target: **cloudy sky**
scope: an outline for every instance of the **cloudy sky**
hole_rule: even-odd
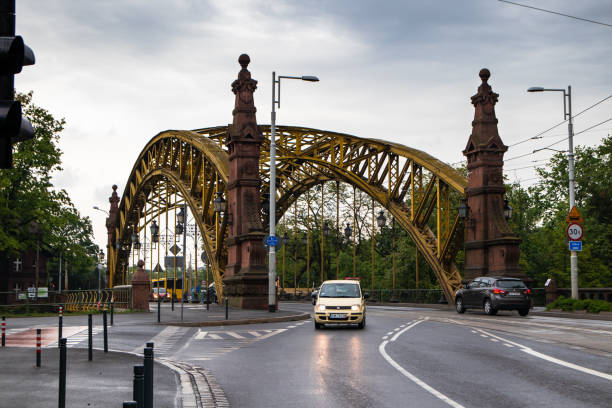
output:
[[[15,78],[18,91],[34,90],[34,102],[68,123],[61,139],[65,171],[55,176],[56,187],[66,189],[82,214],[92,217],[97,244],[105,246],[104,214],[91,209],[95,205],[106,208],[113,183],[122,191],[136,158],[149,139],[165,129],[190,129],[229,124],[234,101],[230,85],[239,70],[237,59],[242,52],[250,54],[252,76],[260,82],[255,96],[259,124],[269,123],[271,104],[271,72],[286,75],[318,75],[321,82],[283,81],[283,101],[277,115],[277,124],[305,126],[394,141],[422,150],[448,163],[459,162],[472,126],[473,108],[469,101],[479,84],[478,71],[485,66],[493,73],[489,82],[500,96],[497,109],[501,139],[511,147],[505,156],[508,160],[567,137],[565,124],[535,140],[513,146],[564,120],[561,92],[528,94],[527,87],[572,88],[574,114],[612,94],[612,28],[490,0],[367,1],[363,0],[216,0],[18,0],[17,5],[17,32],[35,52],[37,62]],[[517,0],[517,2],[597,21],[612,25],[612,3],[608,0]],[[537,182],[533,168],[522,168],[542,164],[553,152],[547,151],[507,161],[507,175],[527,186]],[[576,118],[575,133],[612,117],[612,98]],[[594,145],[612,131],[612,121],[576,136],[575,144]],[[554,146],[567,150],[567,141]]]

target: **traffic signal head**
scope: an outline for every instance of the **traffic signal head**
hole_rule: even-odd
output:
[[[20,73],[23,66],[35,64],[35,57],[33,51],[26,45],[25,45],[21,36],[15,36],[13,37],[0,37],[0,75],[8,75]]]

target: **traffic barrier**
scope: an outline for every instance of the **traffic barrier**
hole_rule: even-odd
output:
[[[39,328],[40,329],[36,329],[36,367],[41,367],[41,329]]]
[[[65,408],[66,381],[66,349],[67,339],[63,337],[60,341],[60,356],[59,367],[60,365],[59,374],[59,389],[58,408]]]
[[[103,327],[104,347],[104,352],[107,353],[108,353],[108,340],[107,321],[107,310],[103,311]]]
[[[144,408],[144,365],[135,365],[134,368],[133,391],[133,400],[137,402],[137,408]]]
[[[153,343],[147,343],[147,347],[144,350],[144,408],[153,408],[153,379],[154,361],[154,357],[153,348],[148,346],[148,345]]]
[[[60,339],[62,338],[63,322],[63,306],[59,306],[58,328],[58,347],[60,347]]]
[[[93,357],[93,353],[92,348],[93,348],[92,329],[92,314],[88,314],[88,361],[92,361]]]
[[[1,346],[4,347],[5,347],[5,335],[6,325],[5,316],[2,316],[2,330],[1,337],[2,335],[1,342]]]

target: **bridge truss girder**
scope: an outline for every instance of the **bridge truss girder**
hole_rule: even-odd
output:
[[[454,169],[424,152],[398,144],[375,139],[366,139],[344,134],[299,127],[277,126],[277,220],[281,217],[298,198],[313,186],[331,180],[338,180],[352,185],[368,194],[392,215],[400,226],[406,230],[434,272],[447,299],[452,302],[455,291],[461,286],[461,277],[453,259],[463,242],[463,226],[452,203],[465,196],[467,180]],[[120,276],[125,273],[130,250],[130,235],[135,225],[139,232],[151,221],[163,213],[182,205],[186,201],[200,231],[204,231],[203,248],[208,256],[217,288],[222,292],[222,278],[227,256],[224,244],[227,231],[225,216],[215,214],[212,202],[217,191],[224,191],[228,181],[229,162],[225,146],[226,126],[189,131],[166,131],[155,136],[143,150],[135,164],[121,199],[119,222],[115,231],[121,245],[112,253],[115,266],[111,270],[111,282],[118,284]],[[269,190],[269,148],[270,126],[259,126],[266,139],[261,150],[260,169],[263,193]],[[141,211],[149,203],[146,213]],[[180,198],[172,200],[175,193]]]

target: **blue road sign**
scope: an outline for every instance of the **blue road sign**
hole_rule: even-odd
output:
[[[582,251],[582,241],[569,241],[569,250],[572,251]]]
[[[277,244],[277,237],[275,236],[269,236],[267,240],[268,247],[269,246],[276,246]]]

